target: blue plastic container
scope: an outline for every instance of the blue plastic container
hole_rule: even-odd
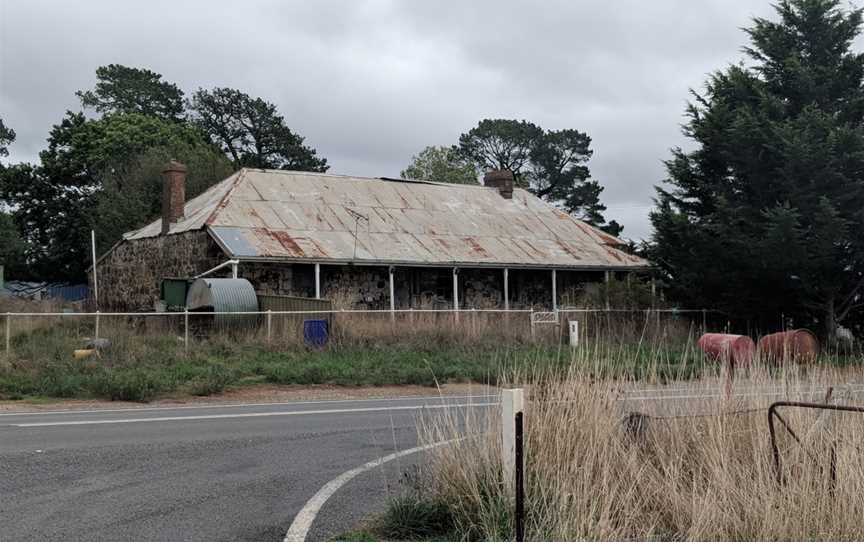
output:
[[[326,344],[329,336],[328,320],[323,320],[316,319],[312,320],[304,320],[304,339],[307,344],[315,346],[322,346]]]

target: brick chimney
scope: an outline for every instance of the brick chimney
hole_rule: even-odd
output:
[[[169,233],[170,225],[177,222],[184,217],[185,199],[185,186],[187,170],[186,166],[178,161],[172,159],[162,172],[163,184],[162,209],[162,235]]]
[[[513,173],[508,170],[493,170],[486,173],[484,177],[484,186],[496,188],[504,199],[512,199],[514,187],[514,180]]]

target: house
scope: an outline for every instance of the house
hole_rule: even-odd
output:
[[[172,161],[163,173],[163,218],[127,235],[97,262],[101,309],[151,310],[159,295],[159,282],[166,277],[191,277],[230,259],[239,260],[238,276],[249,280],[259,293],[332,298],[342,307],[378,309],[403,308],[554,308],[578,286],[607,279],[613,273],[626,273],[648,269],[648,262],[622,250],[622,242],[513,186],[513,175],[503,170],[487,174],[484,186],[439,183],[400,179],[356,177],[304,172],[243,169],[194,198],[185,202],[186,167]]]

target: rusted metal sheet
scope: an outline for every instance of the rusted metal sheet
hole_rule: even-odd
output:
[[[208,220],[220,206],[224,204],[227,195],[241,178],[243,172],[241,171],[212,187],[200,195],[186,202],[183,219],[171,224],[169,234],[180,233],[200,229],[206,225]],[[124,238],[130,240],[157,236],[161,234],[161,218],[140,229],[124,234]]]
[[[248,258],[430,265],[472,265],[634,269],[648,267],[647,261],[617,249],[622,242],[545,203],[520,188],[510,200],[502,198],[495,189],[479,186],[429,183],[296,172],[252,170],[245,169],[187,203],[188,218],[173,227],[171,233],[207,226],[218,243],[233,257]],[[159,221],[154,223],[127,238],[147,237],[159,234]]]

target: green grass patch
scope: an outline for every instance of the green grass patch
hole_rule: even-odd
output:
[[[702,374],[703,357],[690,346],[655,346],[610,342],[586,344],[577,351],[557,344],[493,340],[455,341],[433,334],[424,339],[375,341],[367,340],[347,344],[335,342],[321,349],[294,344],[268,345],[250,338],[220,337],[192,341],[187,355],[177,334],[149,334],[130,328],[107,329],[102,333],[112,341],[109,347],[86,359],[73,359],[73,350],[82,347],[84,330],[68,323],[14,335],[10,356],[0,356],[0,399],[63,398],[94,398],[144,402],[169,394],[208,395],[219,393],[230,387],[260,384],[368,386],[399,385],[432,386],[445,383],[470,382],[497,385],[500,375],[541,373],[563,374],[573,365],[588,366],[599,376],[626,375],[633,378],[662,380]]]

